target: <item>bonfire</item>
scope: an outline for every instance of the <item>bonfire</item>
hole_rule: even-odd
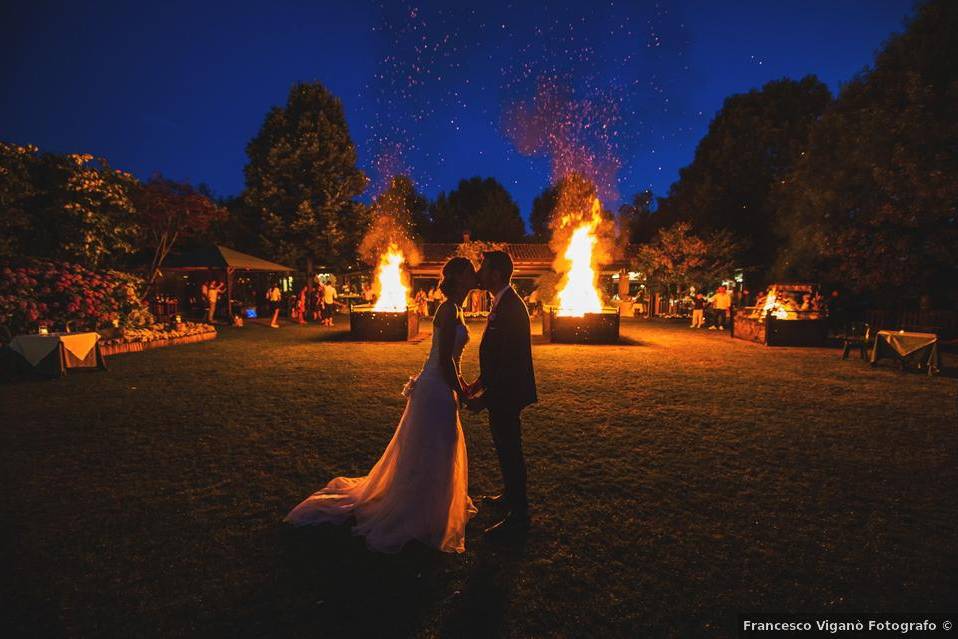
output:
[[[409,288],[403,283],[404,275],[402,268],[406,258],[396,244],[390,244],[388,249],[381,257],[377,271],[376,282],[374,288],[377,298],[371,310],[379,312],[405,312],[408,306],[409,294]]]
[[[591,219],[582,223],[573,231],[563,256],[569,265],[562,288],[557,293],[558,302],[556,314],[561,317],[583,317],[587,313],[602,313],[603,304],[596,288],[595,250],[598,240],[595,233],[601,219],[599,199],[593,199]]]

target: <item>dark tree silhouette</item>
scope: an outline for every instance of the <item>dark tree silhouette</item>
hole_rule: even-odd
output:
[[[786,177],[806,147],[809,129],[831,100],[827,87],[812,75],[798,81],[785,79],[768,83],[762,89],[729,97],[710,124],[708,132],[698,145],[692,164],[680,170],[680,179],[671,186],[668,196],[659,201],[659,214],[670,220],[689,221],[698,232],[705,233],[727,228],[745,248],[741,261],[763,276],[768,271],[776,256],[776,207],[772,200],[772,187]]]
[[[180,183],[155,175],[147,182],[135,190],[133,199],[137,210],[137,216],[147,248],[151,254],[150,268],[143,297],[150,293],[165,259],[179,239],[204,234],[214,222],[228,217],[226,210],[214,203],[207,188],[204,193],[188,184]]]
[[[474,177],[461,180],[456,188],[447,194],[441,193],[429,209],[430,221],[430,232],[424,235],[431,241],[460,242],[467,231],[474,240],[509,242],[520,242],[525,236],[525,227],[517,205],[504,187],[493,178]]]
[[[625,234],[626,241],[633,244],[645,244],[651,242],[660,228],[668,225],[664,214],[654,211],[654,196],[651,190],[646,190],[635,194],[631,201],[621,205],[618,210],[618,221],[621,232]]]
[[[538,195],[534,199],[530,216],[530,223],[532,231],[532,236],[536,241],[545,242],[549,241],[551,234],[549,225],[558,204],[559,188],[555,185],[549,185]]]
[[[356,166],[356,151],[348,130],[341,102],[320,83],[294,85],[289,93],[286,106],[271,108],[258,134],[247,145],[248,163],[245,168],[246,188],[243,201],[258,215],[260,231],[265,245],[272,255],[295,265],[317,259],[326,265],[339,266],[353,258],[366,222],[354,200],[365,188],[366,178]]]
[[[877,55],[873,66],[844,86],[836,102],[813,128],[806,152],[781,189],[782,227],[787,243],[778,265],[778,272],[786,276],[810,274],[861,291],[884,294],[889,299],[947,292],[955,298],[958,279],[958,136],[958,2],[936,1],[921,5],[904,33],[892,38]]]

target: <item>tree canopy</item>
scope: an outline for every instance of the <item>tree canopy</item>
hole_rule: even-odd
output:
[[[639,247],[632,263],[635,269],[644,273],[651,284],[658,287],[675,287],[682,289],[692,286],[708,285],[731,275],[735,264],[734,256],[739,248],[728,231],[722,230],[706,236],[695,235],[689,222],[679,222],[669,227],[660,229],[652,241]]]
[[[179,239],[200,236],[207,232],[213,223],[227,217],[226,210],[212,201],[208,194],[188,184],[180,183],[155,175],[147,182],[135,190],[134,199],[143,236],[142,242],[151,253],[151,260],[146,290],[150,290],[166,257]]]
[[[0,257],[17,257],[28,256],[69,261],[91,268],[117,266],[137,250],[140,229],[131,195],[139,184],[131,174],[111,168],[106,160],[87,154],[56,154],[41,152],[34,146],[24,146],[0,142],[0,207],[4,212],[0,219]]]
[[[349,133],[341,102],[319,82],[292,86],[285,107],[275,107],[269,111],[260,130],[247,146],[248,163],[245,168],[246,188],[243,201],[258,215],[261,235],[265,246],[273,256],[293,264],[301,264],[308,259],[316,259],[327,265],[341,265],[352,258],[365,226],[361,208],[353,201],[365,188],[367,179],[356,165],[356,150]]]
[[[787,241],[777,266],[780,275],[810,274],[854,290],[884,293],[887,297],[913,298],[920,294],[956,289],[958,244],[958,53],[958,3],[941,0],[921,5],[903,33],[890,39],[877,55],[873,65],[843,87],[836,101],[812,128],[805,153],[781,189],[782,231]]]
[[[812,75],[798,81],[787,79],[770,82],[760,89],[728,97],[697,147],[692,163],[681,170],[679,179],[671,186],[668,196],[660,200],[658,214],[669,220],[690,222],[702,234],[724,229],[732,232],[743,248],[742,262],[761,275],[765,274],[774,261],[777,247],[777,207],[773,199],[773,188],[787,176],[806,147],[809,129],[829,104],[831,97],[827,87]]]
[[[460,180],[458,187],[447,194],[441,192],[429,209],[430,227],[425,239],[437,242],[460,242],[467,231],[471,238],[477,240],[507,242],[520,242],[525,236],[525,226],[520,214],[519,208],[507,190],[493,178],[477,177]]]

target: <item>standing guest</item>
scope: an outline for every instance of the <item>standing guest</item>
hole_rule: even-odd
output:
[[[304,285],[297,297],[296,304],[296,316],[299,324],[305,324],[306,322],[308,291],[308,286]]]
[[[324,321],[323,325],[331,327],[333,326],[333,317],[336,303],[337,293],[334,287],[328,282],[328,281],[323,284]]]
[[[483,310],[484,303],[484,299],[487,295],[486,292],[476,287],[471,293],[470,298],[470,307],[472,313],[477,314]]]
[[[422,317],[428,317],[429,315],[428,297],[424,289],[419,289],[415,296],[415,300],[418,314]]]
[[[312,306],[313,312],[312,319],[322,322],[324,318],[324,311],[325,307],[324,302],[324,288],[322,280],[319,276],[315,276],[312,292]]]
[[[282,297],[282,293],[278,285],[274,283],[266,294],[266,298],[271,315],[270,328],[279,328],[278,318],[280,312]]]
[[[712,298],[712,304],[714,309],[715,325],[719,330],[724,330],[728,321],[728,315],[731,308],[731,297],[725,286],[720,286]]]
[[[701,292],[698,292],[693,299],[692,304],[692,313],[691,328],[704,328],[704,319],[705,299]]]
[[[208,323],[213,323],[219,295],[226,290],[223,284],[214,279],[208,283],[206,290],[206,296],[208,304]]]

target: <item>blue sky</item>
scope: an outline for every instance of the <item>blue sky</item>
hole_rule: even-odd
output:
[[[727,96],[756,88],[770,80],[816,74],[834,91],[872,61],[874,53],[913,9],[912,1],[613,2],[604,3],[481,2],[475,4],[327,2],[225,3],[4,3],[0,17],[10,28],[0,66],[4,97],[0,105],[0,138],[59,152],[90,152],[144,178],[157,171],[174,179],[208,183],[219,195],[237,194],[243,187],[244,149],[270,107],[282,103],[293,82],[319,80],[342,99],[363,168],[375,178],[386,148],[399,148],[397,165],[407,169],[428,196],[453,188],[460,177],[494,176],[508,188],[527,216],[533,198],[550,180],[550,158],[522,156],[502,125],[503,113],[514,104],[531,98],[536,80],[546,73],[569,80],[578,100],[612,99],[620,115],[611,123],[612,151],[620,165],[614,186],[621,198],[648,187],[664,195]]]

